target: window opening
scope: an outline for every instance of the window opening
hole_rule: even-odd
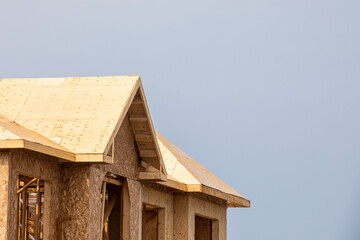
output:
[[[159,207],[147,204],[143,204],[142,219],[142,240],[150,240],[165,239],[165,209],[163,208],[159,208]]]
[[[19,175],[17,182],[18,209],[18,232],[17,239],[20,240],[43,240],[44,236],[43,229],[44,231],[44,221],[43,223],[44,215],[44,181],[38,178],[34,178],[22,175]]]
[[[107,177],[105,177],[102,188],[102,203],[103,209],[101,225],[102,233],[101,240],[119,240],[121,237],[121,224],[122,218],[121,195],[121,185],[122,185],[120,180]]]
[[[218,240],[219,235],[218,232],[219,231],[218,226],[218,222],[220,221],[207,218],[196,215],[195,218],[195,240]]]

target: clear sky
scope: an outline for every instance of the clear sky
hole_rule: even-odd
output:
[[[319,240],[360,240],[360,234],[360,5],[360,1],[304,0],[245,0],[229,1],[223,0],[173,1],[74,0],[48,1],[0,0],[0,78],[17,77],[47,77],[125,75],[141,75],[156,129],[206,167],[252,201],[251,209],[228,209],[228,239],[271,240]]]

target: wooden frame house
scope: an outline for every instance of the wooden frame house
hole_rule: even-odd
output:
[[[38,240],[81,240],[86,239],[97,240],[134,239],[153,240],[157,239],[168,240],[226,240],[226,211],[228,207],[250,207],[250,202],[154,130],[141,81],[139,76],[115,76],[107,77],[36,79],[0,79],[0,239],[13,240],[33,239]]]

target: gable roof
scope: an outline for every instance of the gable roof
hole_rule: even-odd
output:
[[[201,192],[218,197],[228,201],[228,207],[250,207],[250,201],[237,192],[232,188],[208,170],[184,152],[159,133],[157,131],[157,137],[165,164],[168,176],[168,182],[167,182],[161,184],[176,188],[183,191],[192,192]]]
[[[142,86],[140,76],[112,76],[110,77],[78,77],[58,78],[0,79],[0,116],[4,119],[0,141],[4,142],[16,136],[10,134],[12,126],[17,126],[16,138],[36,143],[54,149],[60,149],[74,155],[76,158],[65,155],[60,157],[64,159],[85,162],[112,162],[106,155],[111,148],[115,135],[124,119],[129,112],[135,136],[140,133],[152,142],[143,145],[141,139],[136,141],[142,158],[166,175],[166,172],[158,145],[155,137],[155,133]],[[11,148],[10,142],[5,146]],[[4,149],[5,144],[0,144]],[[9,123],[4,126],[4,122]]]
[[[116,135],[124,119],[127,115],[131,123],[142,164],[147,169],[139,174],[139,180],[166,181],[161,184],[186,192],[200,192],[226,200],[229,207],[250,207],[250,201],[245,198],[161,135],[155,132],[142,85],[139,76],[115,76],[111,77],[89,77],[14,79],[0,79],[0,148],[23,148],[43,153],[63,159],[78,162],[112,162],[112,158],[108,158],[108,153],[113,150],[112,146]]]

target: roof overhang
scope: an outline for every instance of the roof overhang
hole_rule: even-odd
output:
[[[22,139],[14,139],[12,140],[1,140],[0,143],[0,149],[25,149],[38,152],[41,153],[52,156],[62,159],[70,161],[75,161],[76,157],[75,154],[70,152],[51,147],[34,142]]]
[[[231,194],[225,193],[219,190],[206,186],[202,184],[185,184],[169,178],[166,182],[160,182],[159,184],[163,185],[182,192],[187,192],[192,193],[196,192],[205,194],[218,198],[222,199],[226,201],[228,207],[244,207],[249,208],[250,206],[250,200],[237,196]]]

